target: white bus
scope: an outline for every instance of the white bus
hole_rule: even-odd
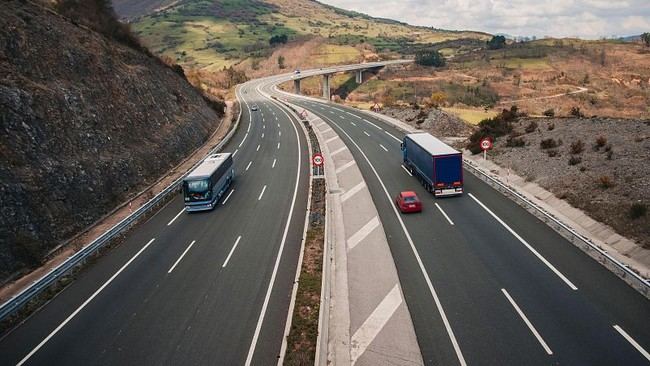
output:
[[[232,154],[229,153],[211,154],[198,166],[183,179],[183,193],[186,211],[195,211],[210,210],[214,208],[219,200],[227,190],[231,184],[234,178],[234,174]]]

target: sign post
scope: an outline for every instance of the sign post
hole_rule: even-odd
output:
[[[324,163],[324,159],[321,153],[314,153],[312,157],[312,163],[317,169],[318,175],[322,175],[322,173],[321,168]]]
[[[483,151],[484,155],[484,160],[486,160],[486,158],[487,150],[491,149],[493,145],[492,141],[490,137],[486,137],[480,140],[480,146]]]

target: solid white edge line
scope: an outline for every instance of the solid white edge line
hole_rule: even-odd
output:
[[[640,345],[626,332],[619,326],[617,325],[613,325],[613,328],[623,336],[635,349],[639,352],[649,361],[650,361],[650,353],[647,351]]]
[[[413,174],[403,165],[401,165],[402,169],[404,169],[404,170],[409,176],[413,176]]]
[[[236,189],[232,189],[228,195],[226,197],[222,203],[222,205],[225,205],[228,200],[235,190]]]
[[[576,291],[578,288],[566,277],[554,266],[547,260],[538,252],[527,242],[518,234],[512,229],[501,219],[471,193],[467,194],[496,220],[523,244],[539,259],[561,279],[573,290]]]
[[[440,207],[438,203],[434,203],[435,205],[445,218],[446,218],[450,225],[454,225],[453,221],[452,221],[442,208]]]
[[[381,144],[378,145],[385,151],[388,152],[388,149]]]
[[[226,259],[222,265],[222,268],[225,268],[239,243],[241,239],[241,234],[236,240],[228,255]]]
[[[195,240],[193,240],[185,250],[170,268],[168,271],[168,274],[172,272],[177,265],[179,264],[182,259],[190,249],[195,243]]]
[[[105,288],[125,269],[145,250],[149,247],[149,245],[155,241],[155,238],[153,238],[142,248],[112,276],[97,290],[56,328],[18,363],[17,366],[21,366],[55,335],[71,320],[81,311]]]
[[[548,355],[553,355],[552,351],[538,332],[526,316],[513,299],[503,287],[501,290],[507,299],[522,319],[538,341],[542,346]]]
[[[252,163],[252,161],[250,161],[247,166],[246,165],[245,171],[248,171]]]
[[[167,226],[170,226],[185,210],[185,208],[183,208],[175,217],[168,222]]]
[[[430,292],[433,298],[451,342],[459,362],[461,366],[465,366],[467,365],[461,350],[439,298],[434,288],[431,280],[412,239],[409,232],[404,223],[401,216],[398,212],[386,187],[375,168],[366,155],[356,142],[352,139],[350,135],[335,122],[329,119],[331,123],[335,125],[355,146],[360,152],[366,161],[368,163],[383,189],[386,196],[389,201],[394,213],[397,218],[414,254],[419,267],[424,277]]]
[[[262,199],[264,193],[267,187],[265,184],[258,198],[258,201]]]
[[[250,366],[255,350],[261,328],[266,312],[277,273],[285,244],[297,196],[300,177],[301,155],[301,147],[300,140],[297,129],[295,125],[285,110],[283,108],[282,111],[292,123],[298,143],[298,160],[296,176],[296,181],[292,201],[284,231],[283,236],[274,267],[265,298],[256,327],[246,361],[244,366]]]

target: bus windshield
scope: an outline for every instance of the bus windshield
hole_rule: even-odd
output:
[[[186,182],[187,186],[187,192],[190,193],[203,193],[207,191],[209,186],[209,184],[207,180],[195,180],[193,181],[188,181]]]

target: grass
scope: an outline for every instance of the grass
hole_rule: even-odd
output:
[[[546,58],[518,58],[514,57],[513,58],[499,59],[495,59],[491,60],[492,64],[497,66],[504,67],[508,69],[535,70],[551,69],[551,66]]]
[[[358,62],[361,54],[359,50],[351,46],[329,45],[324,45],[319,53],[311,56],[312,62],[316,64],[329,65],[333,64],[354,63]]]
[[[498,113],[494,111],[487,111],[487,112],[482,109],[463,108],[451,107],[446,108],[442,108],[444,111],[454,115],[471,124],[476,125],[482,120],[487,118],[491,118],[495,117]]]

